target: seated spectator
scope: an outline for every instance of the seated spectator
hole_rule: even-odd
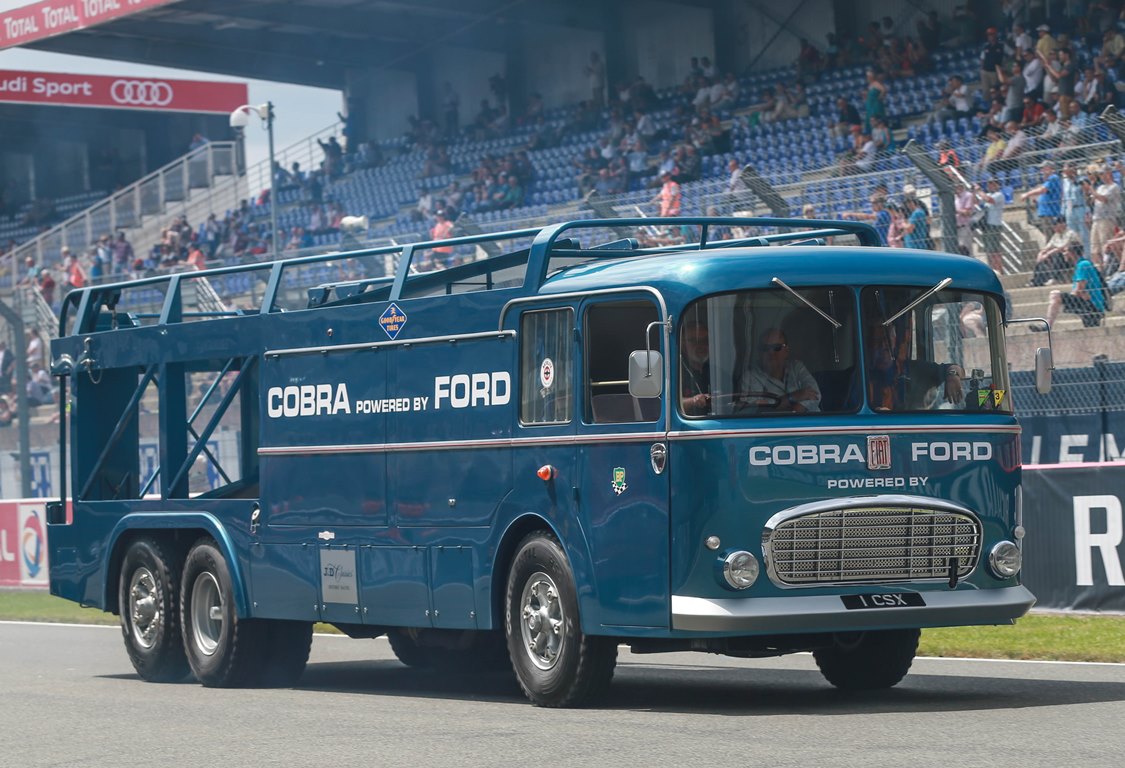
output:
[[[1081,244],[1074,242],[1065,249],[1067,264],[1074,268],[1072,288],[1070,292],[1051,291],[1046,316],[1049,325],[1053,326],[1060,310],[1068,313],[1077,314],[1085,327],[1099,327],[1106,313],[1106,304],[1102,280],[1098,271],[1090,261],[1085,258]],[[1032,325],[1033,330],[1041,330],[1038,326]]]
[[[27,384],[27,394],[28,404],[32,406],[51,405],[55,403],[55,390],[52,379],[44,367],[39,366],[30,374]]]
[[[1065,218],[1059,217],[1054,223],[1054,232],[1043,248],[1037,253],[1033,274],[1028,283],[1029,287],[1041,286],[1064,280],[1063,276],[1069,266],[1065,252],[1072,243],[1080,243],[1080,239],[1077,233],[1067,228]]]
[[[959,75],[951,75],[942,93],[942,97],[937,104],[936,117],[941,120],[956,119],[971,116],[971,104],[969,98],[969,91],[967,86]]]
[[[862,120],[856,107],[847,99],[842,96],[837,98],[836,104],[837,110],[837,121],[834,130],[835,136],[843,138],[849,136],[853,129],[862,129]]]
[[[997,170],[999,167],[1003,152],[1007,145],[1007,141],[1002,132],[995,128],[990,126],[986,133],[989,144],[980,162],[978,171],[982,174]]]

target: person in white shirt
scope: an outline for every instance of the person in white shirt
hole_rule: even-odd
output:
[[[1045,72],[1042,62],[1031,50],[1023,54],[1023,64],[1022,73],[1025,80],[1025,93],[1035,98],[1041,98],[1043,94],[1042,88]]]
[[[799,413],[820,411],[821,394],[817,382],[802,362],[790,358],[790,349],[786,335],[779,328],[769,328],[760,336],[754,365],[743,377],[741,388],[748,397],[747,403],[757,406],[759,410]]]
[[[1120,187],[1115,183],[1112,173],[1112,169],[1107,166],[1098,166],[1097,171],[1100,182],[1096,188],[1088,189],[1094,203],[1090,239],[1090,249],[1086,256],[1098,269],[1102,268],[1103,257],[1106,243],[1112,238],[1117,219],[1121,212],[1122,193]]]

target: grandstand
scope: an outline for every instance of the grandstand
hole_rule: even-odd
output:
[[[190,169],[190,156],[167,167],[108,198],[95,191],[54,200],[54,229],[21,225],[23,210],[0,220],[0,242],[17,241],[8,259],[7,285],[21,278],[26,254],[43,266],[56,266],[63,244],[83,252],[100,236],[126,227],[141,264],[129,273],[180,269],[190,241],[180,242],[172,259],[160,256],[171,218],[184,215],[195,233],[207,232],[206,255],[214,265],[268,258],[270,207],[275,204],[284,256],[430,237],[436,208],[456,208],[458,231],[505,230],[576,216],[654,214],[660,169],[679,148],[692,142],[693,118],[708,118],[697,102],[698,90],[679,77],[656,82],[640,106],[652,129],[638,170],[631,171],[623,188],[590,194],[577,160],[603,150],[605,136],[635,129],[627,121],[637,104],[591,107],[581,90],[524,120],[510,119],[503,127],[463,125],[453,133],[440,128],[440,106],[403,134],[376,136],[347,145],[349,127],[333,122],[301,144],[278,151],[279,166],[287,170],[295,163],[310,172],[305,179],[274,184],[268,167],[243,168],[228,156],[213,166],[215,147],[208,150],[206,185],[185,181],[179,198],[163,196],[173,168]],[[869,69],[879,66],[861,50],[846,64],[815,70],[768,55],[739,71],[736,96],[714,110],[722,136],[699,153],[698,168],[681,178],[682,214],[770,213],[795,217],[810,209],[820,218],[870,215],[873,194],[897,203],[909,194],[929,206],[929,237],[936,247],[955,251],[948,200],[916,158],[888,146],[863,166],[854,164],[853,133],[842,129],[837,100],[843,97],[863,115]],[[951,149],[959,159],[958,177],[977,182],[995,177],[1008,203],[1003,216],[1004,281],[1015,316],[1043,315],[1052,287],[1026,287],[1034,259],[1045,238],[1020,194],[1040,183],[1039,163],[1047,157],[1075,163],[1114,162],[1114,176],[1121,183],[1120,142],[1111,122],[1087,111],[1058,138],[1043,137],[1040,125],[1029,128],[1026,148],[1004,166],[983,172],[989,100],[980,83],[981,26],[960,26],[951,2],[941,16],[949,31],[943,44],[930,51],[926,64],[886,79],[882,110],[897,148],[911,141],[935,164]],[[1061,367],[1087,368],[1096,356],[1125,359],[1117,328],[1125,323],[1121,312],[1109,313],[1100,327],[1084,327],[1080,317],[1063,313],[1055,326],[1056,363]],[[473,187],[485,176],[520,158],[526,152],[518,202],[499,206],[473,196]],[[1101,52],[1099,30],[1061,17],[1050,24],[1073,31],[1070,43],[1082,61],[1094,62]],[[950,78],[955,76],[970,84],[973,102],[967,114],[938,115]],[[1025,364],[1038,341],[1027,327],[1010,329],[1010,360]],[[319,142],[342,131],[346,150],[342,164],[328,172]],[[256,285],[215,281],[213,301],[237,302]],[[731,161],[754,172],[755,184],[731,193]],[[1107,407],[1125,411],[1125,380],[1112,379]],[[781,85],[794,96],[789,110],[771,113],[772,94]],[[344,234],[338,225],[342,215],[366,218],[366,232]],[[25,316],[50,336],[48,314],[41,307]],[[31,286],[22,291],[25,307],[43,304]],[[910,15],[887,38],[901,38],[913,22]],[[115,30],[144,37],[140,22]],[[456,205],[447,198],[456,182],[461,200]],[[525,92],[545,87],[543,82],[523,82]],[[848,37],[844,20],[836,20],[841,39]],[[152,204],[150,191],[158,186],[162,195]],[[315,226],[314,207],[327,218]],[[466,249],[457,259],[480,256]],[[975,254],[984,257],[978,234]]]

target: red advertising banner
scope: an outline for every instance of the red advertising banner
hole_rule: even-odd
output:
[[[48,104],[62,106],[185,112],[228,113],[248,102],[248,86],[244,83],[178,80],[151,77],[86,75],[74,74],[0,70],[0,103]]]
[[[131,14],[172,3],[178,0],[44,0],[18,8],[0,13],[0,49],[18,46],[104,23]]]
[[[46,587],[49,583],[47,550],[46,499],[25,499],[24,500],[0,501],[0,587]]]

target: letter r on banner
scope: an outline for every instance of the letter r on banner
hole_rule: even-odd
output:
[[[1114,495],[1074,496],[1073,504],[1076,568],[1076,585],[1081,586],[1093,586],[1092,549],[1099,549],[1109,586],[1125,586],[1121,563],[1116,549],[1123,539],[1122,507],[1119,499]],[[1104,509],[1106,513],[1106,533],[1091,533],[1091,512],[1095,509]]]

